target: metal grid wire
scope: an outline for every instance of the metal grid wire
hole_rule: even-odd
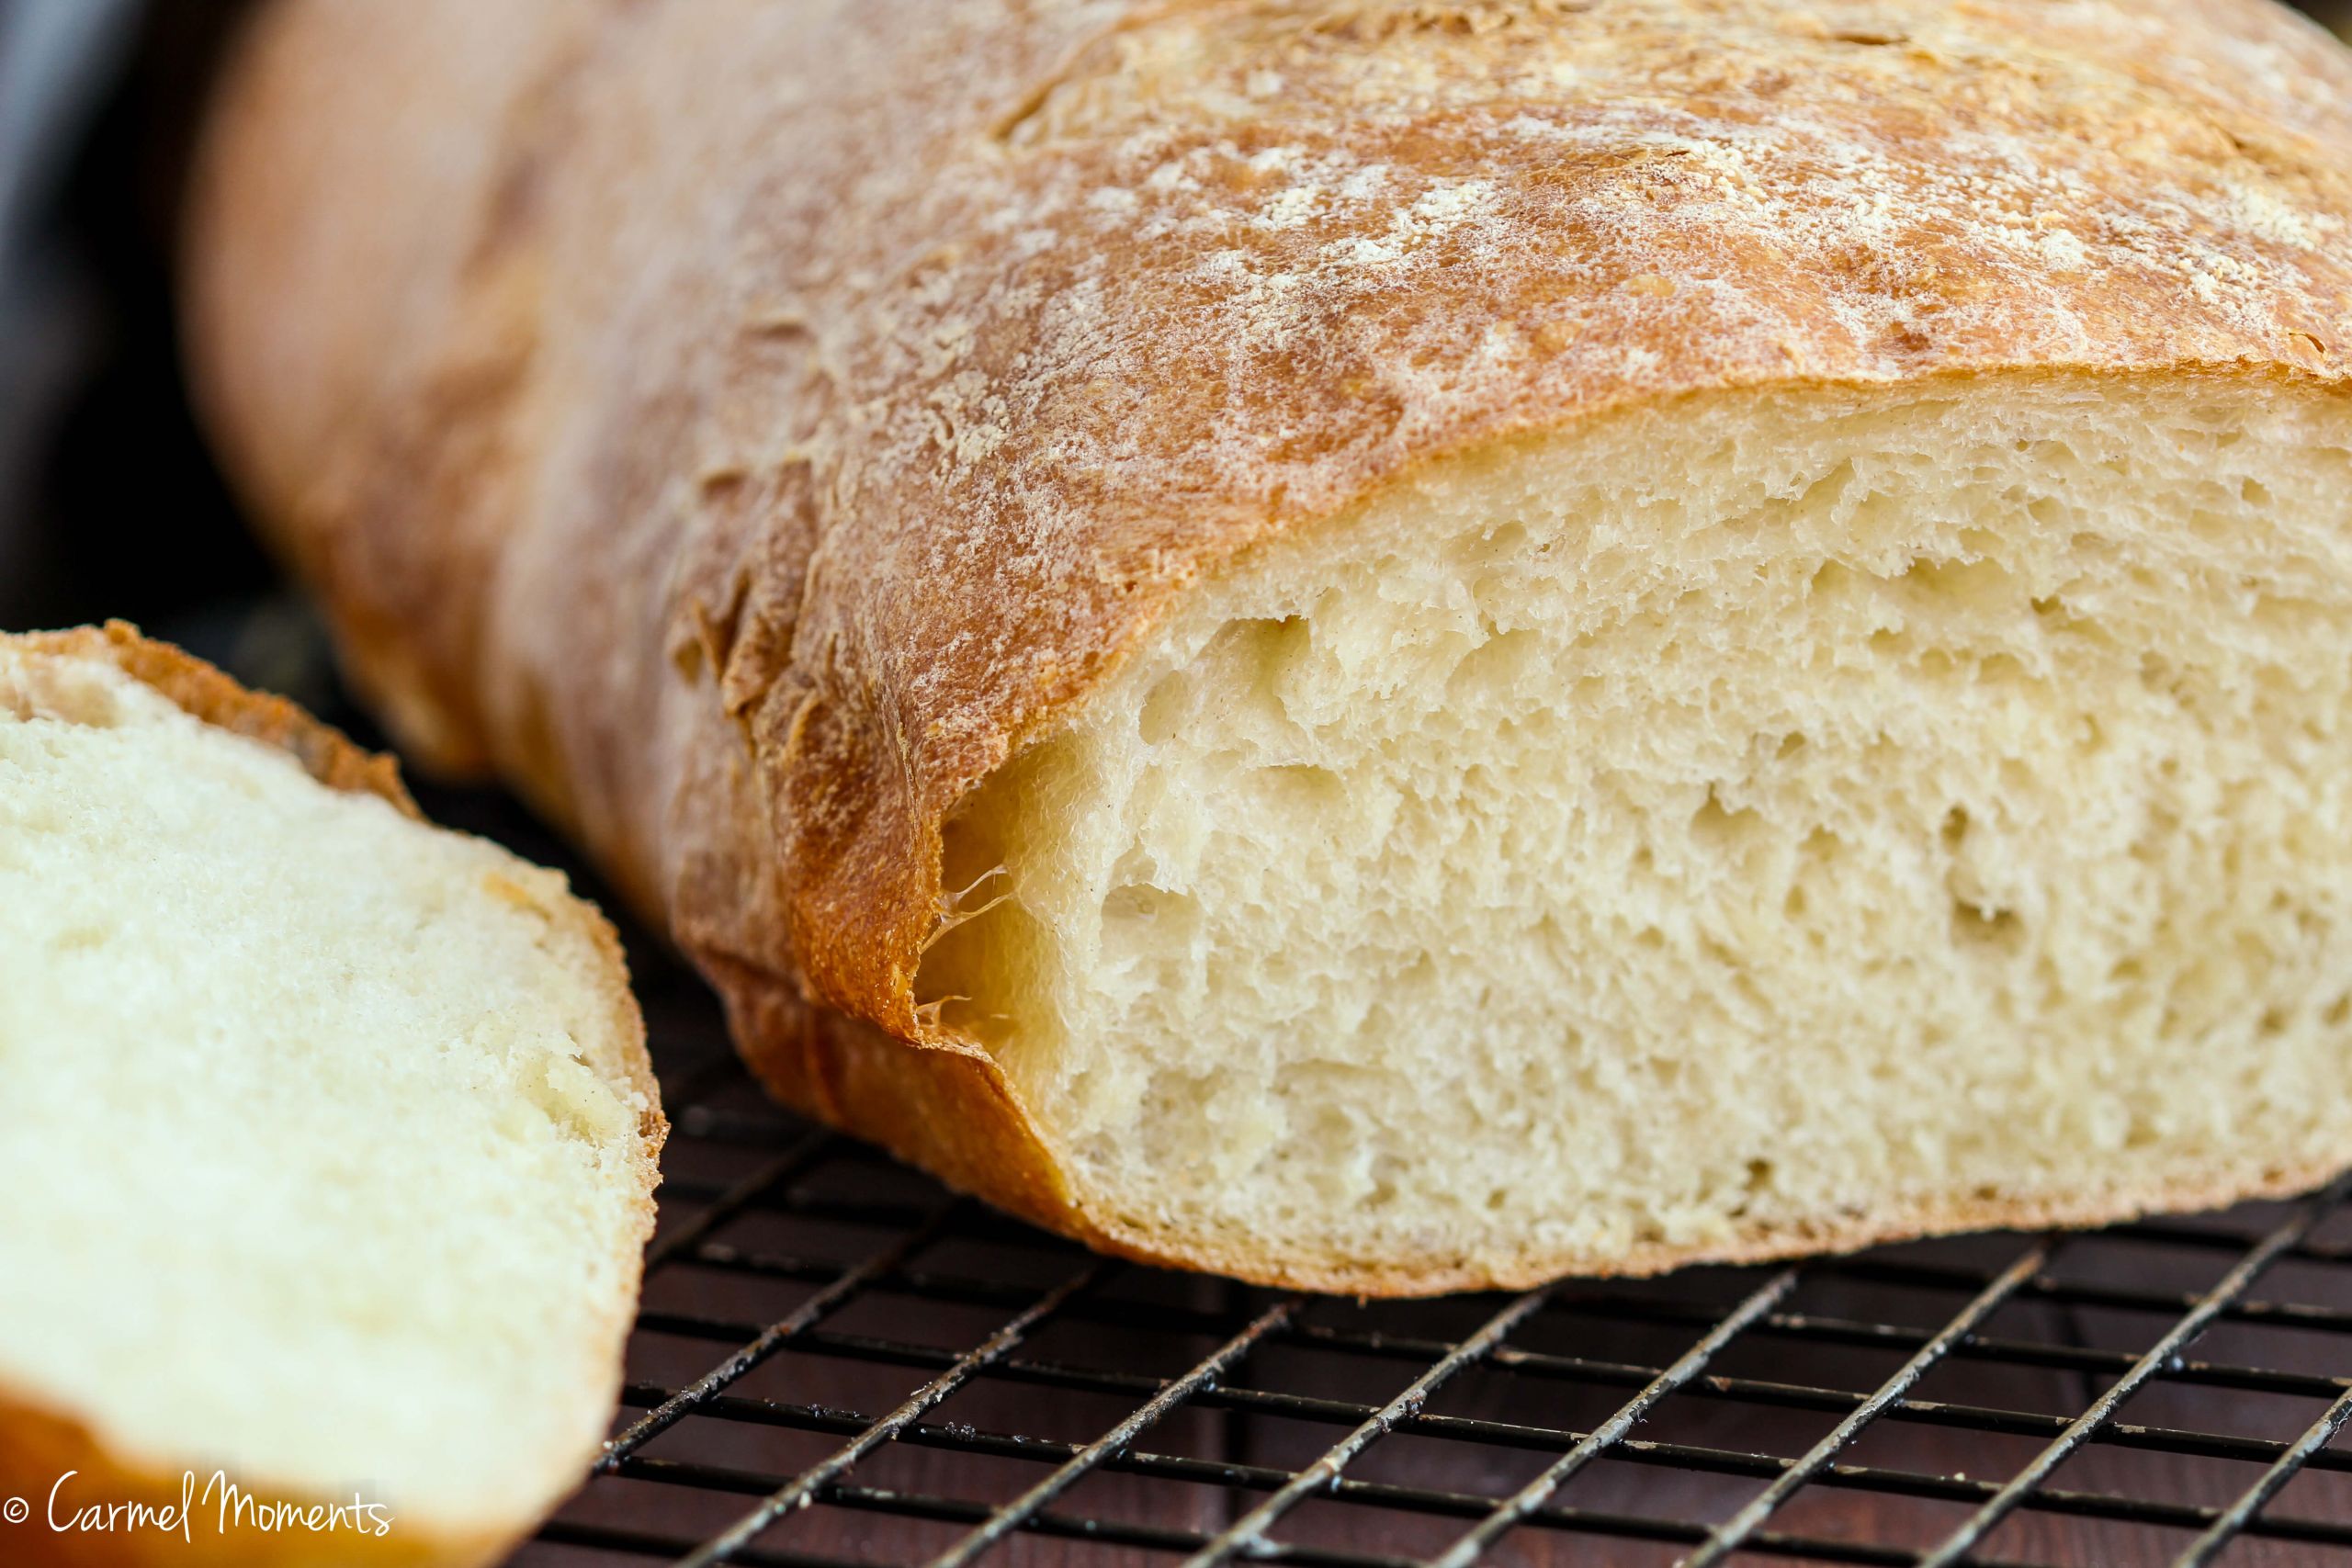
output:
[[[1278,1293],[1105,1260],[948,1193],[876,1153],[773,1109],[733,1063],[709,998],[674,974],[649,986],[649,1012],[675,1130],[622,1416],[594,1479],[517,1560],[537,1565],[671,1562],[697,1565],[1297,1563],[1311,1568],[1473,1563],[2352,1563],[2352,1450],[2330,1446],[2352,1412],[2352,1217],[2343,1184],[2306,1200],[2076,1235],[1952,1238],[1772,1269],[1690,1269],[1657,1281],[1567,1282],[1521,1295],[1372,1303]]]

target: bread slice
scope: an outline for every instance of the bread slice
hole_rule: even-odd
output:
[[[197,660],[120,626],[0,639],[0,1145],[11,1195],[0,1234],[0,1497],[24,1498],[30,1517],[0,1523],[0,1559],[12,1563],[481,1563],[496,1560],[576,1484],[606,1431],[639,1279],[663,1123],[620,953],[608,925],[554,874],[419,819],[390,769],[284,703],[247,692]]]
[[[2266,0],[1227,0],[585,7],[561,0],[384,7],[285,0],[262,17],[214,121],[195,197],[189,304],[199,384],[229,457],[392,724],[445,760],[493,764],[572,829],[724,989],[744,1054],[780,1095],[1012,1208],[1118,1251],[1335,1291],[1419,1292],[1799,1252],[1965,1225],[2092,1221],[2294,1187],[2352,1157],[2352,55]]]

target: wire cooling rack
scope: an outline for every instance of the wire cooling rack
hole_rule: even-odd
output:
[[[1105,1260],[949,1193],[877,1153],[774,1109],[734,1063],[709,997],[656,956],[639,958],[673,1134],[623,1409],[598,1473],[516,1561],[532,1568],[596,1563],[1128,1565],[1266,1562],[1337,1568],[1415,1564],[2026,1563],[2352,1563],[2352,1449],[2332,1446],[2352,1408],[2352,1209],[2339,1213],[2345,1184],[2309,1199],[2075,1235],[1955,1237],[1779,1269],[1693,1269],[1657,1281],[1566,1282],[1532,1293],[1384,1303],[1286,1294]]]

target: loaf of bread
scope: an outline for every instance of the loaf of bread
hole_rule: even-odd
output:
[[[121,628],[0,638],[0,1153],[10,1195],[0,1234],[0,1562],[27,1568],[208,1563],[469,1565],[497,1561],[582,1479],[608,1427],[637,1293],[662,1122],[618,947],[605,921],[550,873],[417,819],[389,763],[177,651]]]
[[[354,676],[423,756],[497,769],[589,846],[723,991],[743,1052],[778,1095],[1010,1208],[1116,1252],[1334,1291],[1408,1292],[1794,1253],[1965,1226],[2085,1223],[2300,1188],[2352,1159],[2352,62],[2319,28],[2263,0],[852,0],[368,5],[287,0],[263,14],[217,108],[194,191],[186,286],[193,359],[212,427],[269,532],[324,599]]]

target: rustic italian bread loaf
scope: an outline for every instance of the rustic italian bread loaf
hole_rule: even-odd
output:
[[[1120,1252],[1335,1290],[1408,1292],[1789,1253],[1969,1225],[2087,1222],[2297,1188],[2352,1156],[2352,63],[2321,31],[2263,0],[1265,0],[462,6],[281,5],[265,14],[219,107],[195,196],[187,283],[193,356],[214,428],[273,535],[324,596],[354,672],[424,755],[498,768],[584,840],[721,987],[745,1055],[780,1095],[1006,1206]]]
[[[0,1251],[0,1495],[26,1505],[0,1524],[0,1559],[12,1564],[491,1563],[577,1483],[605,1435],[637,1292],[662,1122],[619,952],[607,925],[553,874],[417,819],[391,769],[284,703],[246,692],[198,661],[119,627],[0,639],[0,1156],[11,1193]]]

